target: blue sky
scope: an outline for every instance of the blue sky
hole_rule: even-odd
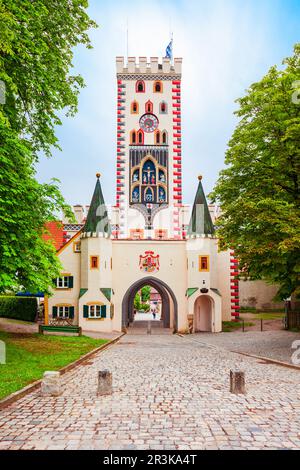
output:
[[[79,111],[75,118],[63,118],[63,125],[56,129],[63,152],[54,150],[52,159],[42,158],[38,168],[38,179],[44,183],[54,177],[61,181],[61,190],[69,204],[89,204],[95,184],[95,173],[100,170],[104,196],[108,204],[114,204],[115,186],[116,133],[116,97],[115,56],[126,55],[126,24],[128,19],[130,56],[163,56],[172,30],[174,37],[174,57],[183,57],[182,98],[183,167],[183,202],[189,203],[193,201],[197,183],[196,176],[202,174],[206,194],[211,190],[223,166],[227,143],[237,123],[233,113],[236,108],[235,99],[243,95],[248,86],[262,77],[273,64],[280,64],[283,58],[292,54],[293,45],[300,40],[300,0],[150,0],[90,0],[89,14],[99,25],[98,29],[91,31],[91,37],[94,49],[89,51],[81,46],[74,51],[74,68],[85,78],[86,86],[81,92],[79,100]]]

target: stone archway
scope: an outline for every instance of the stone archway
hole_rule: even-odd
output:
[[[214,326],[214,300],[208,295],[201,295],[195,300],[194,307],[194,319],[193,332],[210,332],[214,331],[213,324]]]
[[[122,328],[127,328],[133,320],[133,309],[134,297],[138,290],[147,285],[155,288],[160,295],[162,300],[162,310],[163,326],[166,328],[170,328],[172,319],[174,333],[177,329],[178,321],[178,307],[176,298],[172,290],[166,283],[159,279],[149,276],[141,279],[132,284],[127,290],[122,301]]]

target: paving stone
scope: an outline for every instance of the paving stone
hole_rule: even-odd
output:
[[[60,377],[61,395],[57,397],[42,397],[39,391],[34,391],[1,411],[0,416],[0,449],[108,449],[112,450],[127,449],[189,450],[194,449],[300,449],[300,395],[294,392],[299,389],[299,372],[270,364],[260,364],[257,360],[229,352],[217,347],[203,348],[195,341],[175,335],[131,335],[130,340],[133,344],[128,347],[128,336],[104,352],[93,357],[88,364],[79,366]],[[234,395],[230,393],[228,385],[229,370],[244,369],[247,379],[247,395]],[[113,395],[97,397],[98,370],[111,370],[114,380]]]

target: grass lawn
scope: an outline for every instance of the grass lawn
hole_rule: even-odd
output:
[[[0,364],[0,399],[20,389],[30,383],[41,378],[45,370],[57,370],[81,357],[83,355],[107,342],[107,340],[97,339],[82,336],[78,337],[54,336],[35,334],[20,334],[0,332],[0,340],[4,341],[6,345],[6,364]]]
[[[234,331],[238,329],[241,329],[243,325],[242,322],[234,321],[223,321],[222,324],[222,331],[225,332],[229,332]],[[245,322],[244,325],[246,327],[252,326],[255,324],[251,322]]]

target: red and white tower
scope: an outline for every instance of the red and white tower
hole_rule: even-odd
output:
[[[145,57],[129,57],[126,65],[123,57],[116,57],[117,75],[117,152],[116,177],[116,204],[118,211],[118,220],[112,232],[117,238],[182,238],[184,234],[179,223],[179,211],[182,204],[181,145],[181,58],[174,58],[174,66],[168,58],[163,58],[160,64],[157,57],[150,57],[150,64]]]

